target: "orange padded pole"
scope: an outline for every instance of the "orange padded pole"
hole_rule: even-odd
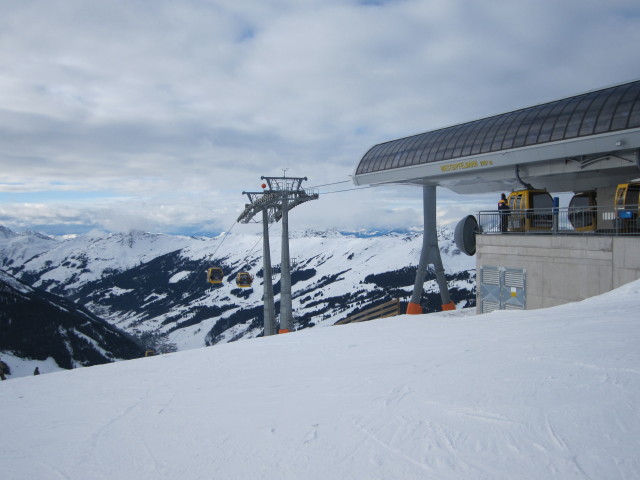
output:
[[[441,306],[443,311],[456,310],[456,306],[454,302],[452,301],[448,303]]]
[[[409,302],[407,306],[407,310],[406,313],[412,315],[418,314],[422,314],[423,312],[421,305],[416,303],[410,302]]]

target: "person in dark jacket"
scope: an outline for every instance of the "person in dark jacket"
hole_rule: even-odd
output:
[[[33,373],[33,375],[40,375],[39,367],[35,367],[35,369]]]
[[[5,379],[6,381],[6,375],[10,375],[11,373],[9,366],[4,362],[5,361],[0,360],[0,380],[4,381]]]
[[[500,218],[501,232],[504,233],[508,231],[508,223],[509,207],[505,193],[501,193],[501,198],[498,203],[498,207]]]

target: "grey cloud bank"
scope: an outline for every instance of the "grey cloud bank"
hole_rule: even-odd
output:
[[[257,190],[261,175],[307,176],[309,186],[347,180],[364,152],[376,143],[547,101],[639,77],[637,46],[640,40],[640,7],[632,1],[497,2],[408,0],[383,2],[333,1],[279,2],[175,1],[87,2],[63,0],[6,2],[0,24],[0,223],[15,228],[56,227],[67,232],[97,227],[116,230],[142,226],[149,230],[170,232],[219,231],[229,228],[245,204],[242,190]],[[420,190],[408,187],[389,187],[324,195],[292,218],[300,228],[340,228],[399,227],[422,223]],[[493,198],[459,196],[442,190],[439,214],[443,223],[479,209],[493,207]],[[351,188],[349,183],[320,192]]]

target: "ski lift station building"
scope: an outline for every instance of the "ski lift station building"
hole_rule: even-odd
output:
[[[408,184],[422,186],[425,215],[425,242],[411,303],[420,303],[426,265],[433,264],[438,272],[439,252],[434,252],[436,187],[443,187],[461,194],[497,193],[496,203],[500,192],[544,192],[550,200],[554,194],[572,192],[581,207],[559,207],[557,200],[539,213],[531,206],[511,205],[510,216],[521,214],[523,218],[539,217],[549,221],[534,228],[494,228],[501,221],[498,212],[474,212],[474,218],[457,229],[457,236],[473,246],[476,254],[477,310],[483,312],[498,309],[534,309],[575,301],[606,292],[640,277],[640,221],[638,217],[638,189],[640,173],[640,79],[570,97],[375,145],[360,159],[353,176],[355,185]],[[587,215],[588,222],[575,220],[577,214]],[[629,197],[620,194],[622,186],[628,186]],[[447,284],[438,281],[442,295]],[[443,298],[443,307],[447,304],[447,294]]]

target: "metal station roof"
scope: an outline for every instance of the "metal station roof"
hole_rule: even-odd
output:
[[[640,176],[640,81],[634,81],[567,98],[375,145],[361,159],[353,176],[355,185],[385,183],[410,183],[442,186],[461,193],[478,193],[498,191],[521,186],[523,181],[555,192],[586,190],[614,185]]]

